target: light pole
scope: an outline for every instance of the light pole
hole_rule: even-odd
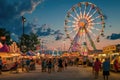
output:
[[[22,44],[21,47],[22,52],[24,49],[24,24],[26,21],[25,17],[22,16],[22,29],[23,33],[22,31],[21,43]]]
[[[23,26],[22,24],[23,32],[23,36],[24,34],[24,23],[26,22],[26,18],[22,16],[22,22]]]

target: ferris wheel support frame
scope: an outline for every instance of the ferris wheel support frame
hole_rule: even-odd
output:
[[[85,32],[87,35],[92,47],[93,47],[94,50],[96,50],[96,46],[95,45],[88,32],[85,26],[86,26],[85,24],[84,28]]]
[[[77,33],[77,34],[72,41],[69,49],[68,50],[69,53],[71,48],[75,42],[75,40],[77,37],[80,31],[80,27],[79,30]]]

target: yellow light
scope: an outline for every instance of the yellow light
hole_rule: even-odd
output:
[[[83,22],[79,22],[78,25],[80,27],[84,27],[85,25],[85,23]]]

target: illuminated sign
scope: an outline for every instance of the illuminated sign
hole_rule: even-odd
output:
[[[115,45],[111,45],[103,48],[103,52],[112,51],[116,50],[116,46]]]

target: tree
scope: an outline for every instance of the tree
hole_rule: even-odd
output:
[[[10,34],[11,33],[4,28],[0,28],[0,43],[1,41],[3,45],[5,42],[8,46],[9,45],[11,44],[10,39],[11,39]]]
[[[28,34],[30,35],[26,34],[22,35],[20,38],[20,44],[21,50],[22,52],[26,52],[30,50],[34,51],[35,49],[36,51],[36,46],[40,43],[38,39],[38,35],[33,33]]]

